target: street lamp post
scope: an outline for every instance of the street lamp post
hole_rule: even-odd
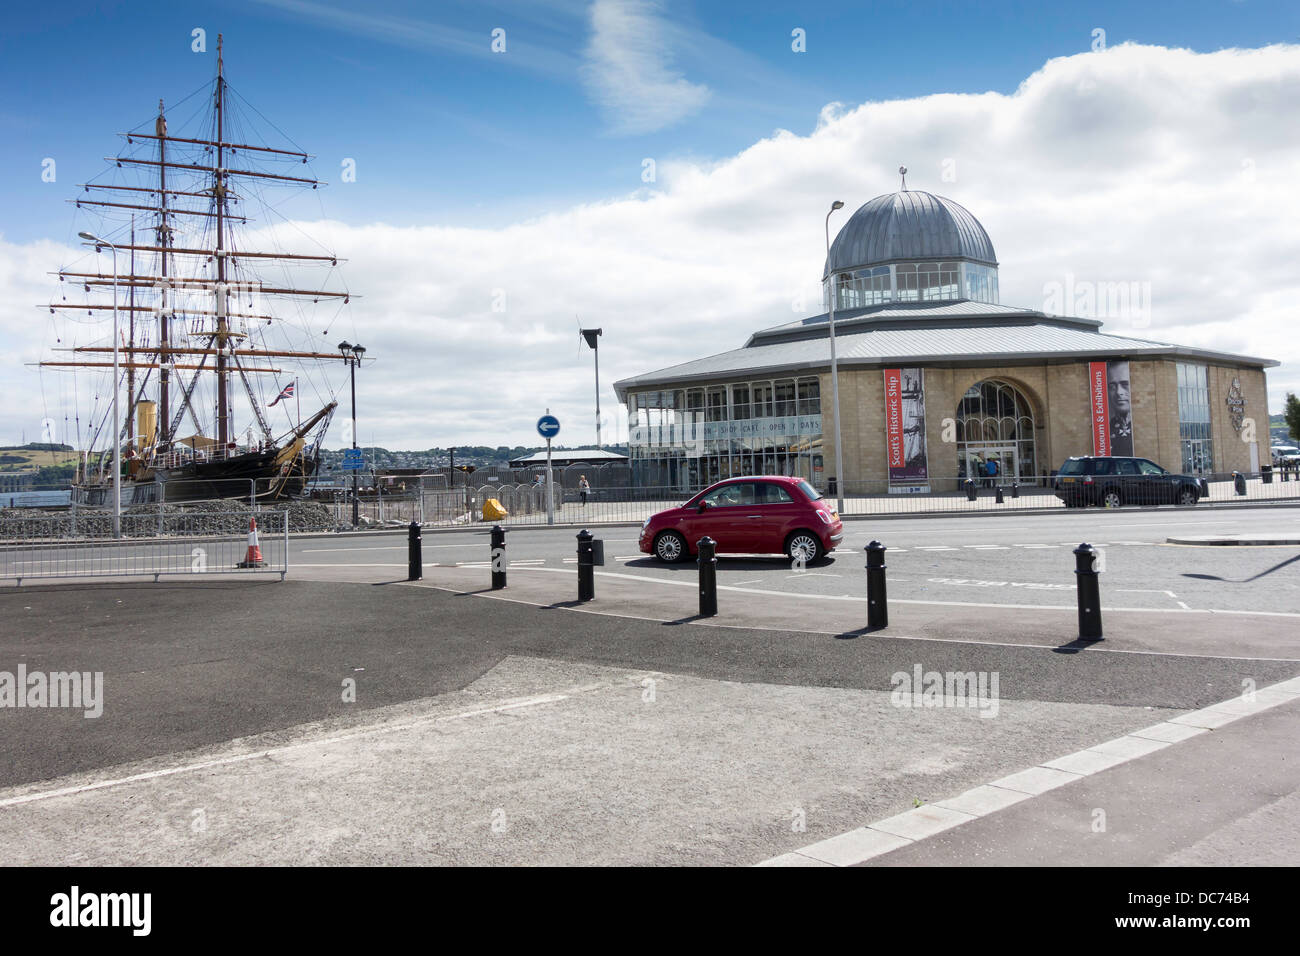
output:
[[[366,351],[364,347],[358,344],[354,346],[345,340],[338,347],[349,367],[351,383],[352,447],[355,450],[358,446],[356,438],[357,428],[355,378],[355,371]],[[352,478],[352,524],[354,529],[359,526],[358,470],[354,468]]]
[[[597,451],[601,449],[600,391],[599,380],[598,339],[602,334],[602,328],[583,329],[579,332],[594,352],[596,389],[596,445]]]
[[[120,371],[119,344],[117,247],[113,243],[87,232],[79,232],[80,238],[96,244],[98,253],[100,246],[107,245],[112,249],[114,277],[113,284],[113,393],[112,408],[113,418],[112,527],[113,538],[120,538],[121,534],[120,522],[121,508],[121,463],[120,459],[121,427],[119,412],[119,386],[118,379]]]
[[[833,202],[825,221],[827,266],[830,296],[829,309],[829,335],[831,362],[832,399],[835,433],[836,479],[837,512],[842,516],[844,512],[844,462],[842,452],[840,409],[838,391],[838,368],[835,335],[835,308],[836,304],[835,271],[830,259],[829,220],[831,213],[842,208],[844,203],[838,200]]]

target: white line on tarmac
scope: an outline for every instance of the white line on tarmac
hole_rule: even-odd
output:
[[[139,773],[124,777],[98,781],[89,784],[27,794],[0,800],[0,808],[103,789],[131,783],[244,762],[304,748],[325,746],[369,736],[373,736],[411,729],[431,723],[445,722],[567,700],[568,694],[544,694],[492,707],[482,708],[451,715],[430,716],[396,724],[369,727],[327,738],[306,740],[259,751]]]
[[[407,545],[395,546],[351,548],[305,549],[298,553],[318,553],[364,551],[398,550],[405,551],[409,549]],[[465,548],[482,547],[481,543],[472,543],[470,544],[433,545],[426,544],[422,545],[424,550],[447,548]]]
[[[1237,697],[1182,715],[1004,777],[951,798],[946,798],[764,861],[758,866],[816,865],[848,866],[860,863],[988,815],[1006,807],[1162,749],[1244,717],[1300,700],[1300,678],[1294,678],[1260,690],[1250,702]]]
[[[894,598],[890,603],[935,606],[1045,610],[1077,612],[1077,605],[1043,605],[1012,603],[989,603],[900,599]],[[818,594],[810,594],[792,591],[750,588],[719,584],[717,590],[805,599],[838,601],[849,600],[865,602],[865,598]],[[597,576],[683,587],[698,588],[698,581],[669,580],[652,576],[640,576],[615,572],[595,571]],[[1300,613],[1218,609],[1195,609],[1185,608],[1182,613],[1281,617],[1300,619]],[[1145,608],[1107,607],[1107,612],[1158,613],[1178,613],[1166,608]],[[575,574],[576,570],[561,568],[527,567],[520,570],[567,574]]]
[[[1089,647],[1088,654],[1112,654],[1220,660],[1296,663],[1299,658],[1279,658],[1136,650],[1100,647]],[[981,646],[1057,651],[1058,645],[929,637],[897,634],[891,634],[888,639],[937,643],[957,643]],[[733,624],[701,619],[689,622],[697,626],[737,630],[758,630],[784,634],[793,633],[793,628],[753,624]],[[649,618],[644,613],[628,614],[617,613],[605,608],[565,606],[562,610],[579,613],[633,620],[668,622],[668,618]],[[478,593],[473,596],[535,607],[548,606],[535,600],[513,597],[499,591]],[[421,582],[403,582],[415,586],[457,594],[467,593],[455,588]],[[834,635],[842,632],[815,629],[806,625],[799,629],[799,633]],[[845,595],[840,599],[866,602],[865,598]]]

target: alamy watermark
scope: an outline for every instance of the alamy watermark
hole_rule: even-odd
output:
[[[960,672],[924,671],[923,664],[914,664],[912,673],[898,671],[891,676],[891,704],[896,707],[913,708],[973,708],[978,710],[981,718],[997,717],[999,705],[999,672],[972,671]]]
[[[1123,320],[1136,328],[1150,327],[1152,315],[1151,281],[1097,281],[1077,279],[1073,273],[1066,272],[1064,281],[1052,280],[1043,285],[1043,311],[1049,314],[1074,316],[1083,318]]]
[[[63,708],[84,710],[84,718],[91,719],[101,717],[103,710],[103,672],[28,671],[26,664],[19,664],[16,672],[0,671],[0,708]]]

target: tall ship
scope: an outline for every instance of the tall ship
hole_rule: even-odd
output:
[[[300,496],[318,468],[320,448],[336,408],[330,374],[350,356],[318,349],[338,324],[350,326],[349,301],[336,254],[305,234],[285,210],[300,209],[324,183],[310,174],[310,158],[232,89],[225,76],[221,38],[217,40],[215,78],[167,111],[160,99],[157,113],[128,133],[105,171],[80,186],[74,202],[83,255],[57,271],[58,284],[49,304],[52,358],[40,363],[42,401],[62,409],[63,420],[47,418],[46,432],[81,449],[71,501],[95,507],[111,503],[113,444],[121,448],[123,505],[233,498],[277,499]]]

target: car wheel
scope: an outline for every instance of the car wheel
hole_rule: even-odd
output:
[[[1190,506],[1197,504],[1199,497],[1195,490],[1188,488],[1184,488],[1179,492],[1178,499],[1178,505]]]
[[[656,557],[667,563],[674,563],[685,559],[688,553],[686,542],[680,534],[671,531],[662,533],[655,539],[654,550]]]
[[[1122,502],[1121,494],[1118,490],[1112,489],[1104,492],[1101,502],[1102,506],[1108,508],[1117,508],[1121,506]]]
[[[802,530],[794,532],[787,540],[785,549],[787,557],[793,562],[801,561],[805,566],[817,561],[823,555],[823,546],[817,536],[807,531]]]

